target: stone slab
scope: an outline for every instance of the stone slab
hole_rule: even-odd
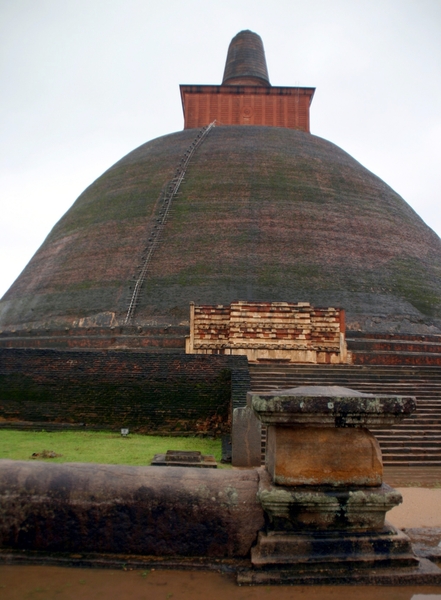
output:
[[[225,464],[226,463],[232,463],[232,438],[231,434],[225,434],[221,436],[222,455],[221,462]]]
[[[209,468],[217,468],[217,462],[213,455],[203,455],[199,452],[190,452],[170,451],[165,454],[155,454],[150,466],[182,467]]]
[[[242,407],[240,408],[235,408],[233,412],[232,437],[232,465],[236,467],[260,467],[261,463],[261,423],[254,412],[250,407]]]
[[[405,530],[406,535],[410,538],[414,552],[419,558],[426,558],[437,564],[441,565],[441,527],[425,527],[423,528],[409,528]]]
[[[405,567],[398,569],[392,567],[371,569],[355,569],[350,566],[334,565],[326,570],[321,567],[306,569],[295,569],[291,568],[279,569],[273,569],[265,571],[253,569],[239,571],[237,577],[238,585],[388,585],[392,586],[417,585],[441,585],[441,570],[437,565],[426,559],[419,559],[418,565],[414,567]]]
[[[251,550],[251,561],[254,566],[261,568],[290,566],[304,569],[321,567],[326,569],[343,564],[359,569],[392,567],[399,568],[417,566],[418,560],[413,554],[410,539],[404,533],[389,526],[384,528],[381,532],[368,532],[360,534],[345,532],[334,532],[328,535],[324,532],[292,534],[268,532],[259,532],[257,545]]]
[[[295,427],[272,425],[268,427],[266,457],[266,466],[275,484],[286,486],[313,485],[348,486],[381,486],[383,472],[381,450],[377,440],[371,432],[363,428]]]
[[[375,395],[363,393],[339,386],[300,386],[300,387],[263,393],[248,392],[246,403],[252,407],[265,425],[280,424],[292,426],[299,425],[314,425],[324,427],[355,427],[390,426],[400,421],[414,411],[416,407],[415,397],[407,396]]]

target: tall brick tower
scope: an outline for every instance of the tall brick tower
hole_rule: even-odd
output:
[[[228,304],[235,300],[305,302],[318,306],[337,306],[346,310],[347,328],[368,331],[424,333],[441,331],[441,240],[395,191],[337,146],[310,133],[309,109],[315,88],[271,86],[261,38],[251,31],[241,31],[230,43],[223,79],[220,85],[181,85],[185,130],[147,142],[127,155],[91,184],[50,232],[46,240],[0,302],[0,329],[12,339],[21,332],[36,332],[133,326],[146,332],[151,328],[181,327],[182,340],[188,327],[190,304]],[[156,347],[166,343],[157,332]],[[47,344],[51,345],[51,333],[46,333]]]
[[[218,86],[206,85],[180,85],[184,117],[184,128],[203,127],[215,120],[218,125],[247,125],[284,127],[309,132],[309,109],[315,88],[287,87],[274,87],[270,85],[262,40],[258,35],[250,31],[242,31],[234,37],[229,47],[222,85]]]

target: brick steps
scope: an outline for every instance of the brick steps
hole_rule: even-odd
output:
[[[441,438],[437,441],[429,440],[421,440],[413,438],[410,441],[406,440],[401,441],[396,439],[392,440],[382,438],[378,438],[383,448],[394,448],[398,450],[402,449],[411,450],[411,449],[418,450],[430,453],[436,452],[437,453],[441,447]]]
[[[424,466],[420,466],[412,464],[406,464],[402,466],[395,465],[389,466],[385,466],[384,471],[384,481],[394,487],[406,487],[413,486],[432,487],[441,485],[441,470],[438,465]]]
[[[388,430],[373,430],[377,438],[383,437],[387,437],[389,440],[393,435],[393,439],[411,439],[414,437],[423,439],[427,438],[436,440],[440,435],[440,430],[430,431],[410,429],[411,428],[406,428],[402,431],[398,430],[396,426],[392,429]]]
[[[346,334],[346,338],[353,340],[386,340],[399,341],[426,342],[441,343],[441,334],[403,334],[379,332],[375,333],[368,333],[364,331],[359,331],[347,329]]]
[[[366,340],[360,341],[356,340],[352,341],[347,339],[349,349],[353,352],[361,351],[374,352],[378,351],[385,352],[430,353],[434,353],[441,354],[441,343],[414,342],[406,341],[371,340]]]
[[[389,467],[441,467],[441,460],[433,461],[427,461],[425,458],[421,460],[401,460],[400,457],[392,456],[393,457],[383,458],[384,466]]]
[[[404,364],[411,365],[441,366],[441,354],[434,353],[432,354],[427,354],[412,352],[386,352],[375,351],[373,352],[357,352],[352,354],[353,364],[377,365],[381,364],[386,365],[400,365]]]
[[[353,364],[359,365],[364,364],[381,365],[426,365],[441,366],[441,335],[435,335],[370,334],[359,332],[347,331],[346,338],[348,348],[352,353]]]
[[[379,441],[385,465],[402,466],[417,466],[428,465],[432,467],[441,466],[441,367],[433,366],[379,365],[282,365],[257,364],[250,365],[251,385],[253,391],[270,391],[276,389],[283,389],[305,385],[338,385],[364,392],[382,394],[411,395],[417,397],[417,408],[416,413],[390,429],[381,429],[373,430]]]

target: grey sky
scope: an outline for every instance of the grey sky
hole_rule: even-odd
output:
[[[230,38],[244,28],[257,32],[263,40],[272,85],[317,87],[311,110],[311,132],[337,144],[394,188],[440,236],[441,214],[439,205],[441,182],[441,0],[247,0],[153,0],[0,0],[0,296],[9,288],[54,225],[85,188],[123,155],[151,139],[183,128],[179,83],[220,84]]]

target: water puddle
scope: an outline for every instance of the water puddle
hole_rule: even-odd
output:
[[[381,586],[263,586],[254,587],[237,586],[233,576],[210,572],[166,570],[136,570],[132,571],[70,568],[47,566],[0,565],[0,596],[1,600],[159,600],[294,600],[338,600],[343,597],[347,600],[441,600],[441,586],[405,586],[401,587]]]

